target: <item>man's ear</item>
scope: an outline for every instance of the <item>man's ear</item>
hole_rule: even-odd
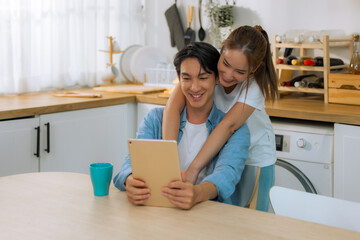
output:
[[[217,77],[219,76],[215,77],[215,83],[218,84],[219,84],[220,80],[219,82],[219,77]]]

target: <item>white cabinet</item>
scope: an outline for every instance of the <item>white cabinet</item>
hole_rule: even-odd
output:
[[[39,118],[36,117],[29,118],[6,120],[0,121],[0,177],[15,174],[34,172],[39,171],[39,164],[38,157],[34,154],[37,154],[37,147],[39,146],[37,143],[37,128],[39,125]]]
[[[85,173],[89,173],[89,164],[93,162],[110,162],[114,164],[114,173],[118,172],[127,152],[127,138],[135,138],[136,124],[136,103],[129,103],[120,105],[72,111],[50,114],[45,114],[35,118],[19,120],[10,120],[0,122],[0,167],[1,165],[0,174],[7,175],[25,172],[48,171],[59,171]],[[34,128],[40,126],[40,142],[37,146],[37,132]],[[39,158],[34,155],[38,145],[39,147]]]
[[[360,167],[360,126],[347,125],[343,124],[335,124],[334,129],[335,142],[334,143],[334,197],[351,201],[355,201],[360,202],[360,173],[359,175]]]
[[[134,136],[134,121],[135,104],[124,104],[120,105],[67,112],[42,115],[40,119],[40,126],[42,127],[41,136],[43,148],[41,154],[40,171],[63,171],[70,172],[89,173],[89,164],[95,162],[109,162],[114,164],[114,172],[118,172],[127,152],[127,139]],[[46,124],[49,123],[50,137],[49,141],[50,151],[45,151],[48,147],[47,141],[48,139],[47,135],[48,133]]]
[[[162,105],[151,104],[145,103],[138,103],[137,106],[137,127],[141,123],[145,115],[152,109],[158,107],[165,107]]]

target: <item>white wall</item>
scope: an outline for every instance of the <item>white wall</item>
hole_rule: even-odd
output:
[[[355,32],[360,32],[360,0],[260,0],[236,0],[236,6],[234,11],[235,17],[235,22],[234,27],[245,25],[252,25],[260,24],[268,33],[270,38],[276,34],[282,34],[289,30],[298,29],[315,30],[341,30],[344,34],[348,35]],[[146,45],[161,48],[167,53],[168,60],[171,62],[173,57],[177,49],[170,46],[170,35],[164,13],[174,2],[173,0],[146,0]],[[195,20],[192,24],[192,28],[197,32],[199,28],[198,15],[198,0],[178,0],[177,4],[184,28],[184,31],[186,27],[187,5],[191,5],[195,6],[195,11],[194,16]],[[203,10],[203,27],[207,27],[206,17]],[[203,0],[203,5],[207,3],[210,0]],[[350,56],[347,52],[344,56]],[[210,40],[205,37],[205,41]]]

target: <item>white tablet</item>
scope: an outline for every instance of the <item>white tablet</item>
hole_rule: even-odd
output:
[[[179,159],[176,141],[172,140],[142,139],[128,139],[128,145],[133,177],[144,181],[147,187],[149,187],[151,192],[150,198],[145,203],[145,205],[153,206],[174,207],[167,198],[161,195],[161,188],[168,185],[168,183],[172,181],[181,180],[181,176]]]

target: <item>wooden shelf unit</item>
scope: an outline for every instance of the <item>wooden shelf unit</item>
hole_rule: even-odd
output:
[[[335,39],[329,39],[328,35],[323,36],[322,42],[308,43],[280,43],[276,41],[277,34],[273,39],[274,46],[273,53],[273,57],[274,65],[279,77],[279,84],[283,81],[287,81],[290,80],[292,71],[294,70],[301,71],[302,74],[305,71],[310,72],[312,71],[323,72],[324,80],[324,89],[308,88],[284,87],[279,85],[279,91],[282,92],[298,92],[309,93],[324,94],[324,102],[328,104],[328,82],[330,70],[344,68],[349,67],[346,65],[330,66],[330,48],[339,47],[348,47],[350,51],[350,54],[352,54],[352,34],[349,38]],[[298,66],[282,64],[276,64],[277,60],[279,56],[279,48],[295,48],[299,49],[300,53],[300,57],[306,57],[306,49],[318,49],[323,50],[323,66]]]

